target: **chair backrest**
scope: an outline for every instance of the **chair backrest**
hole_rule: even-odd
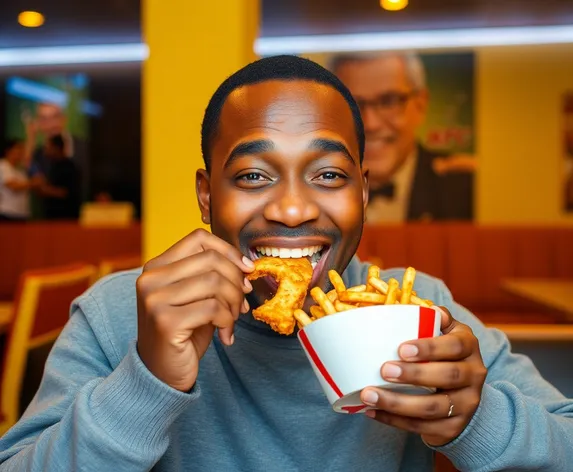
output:
[[[14,313],[8,334],[8,338],[3,360],[3,367],[0,373],[0,435],[16,422],[19,415],[19,399],[29,350],[48,344],[55,340],[68,320],[71,302],[89,288],[96,278],[97,270],[93,265],[79,263],[70,265],[38,270],[25,271],[21,276],[14,304]]]
[[[141,255],[127,255],[119,257],[111,258],[106,258],[102,260],[99,265],[98,277],[103,277],[115,272],[126,270],[134,269],[139,267],[142,263],[142,259]]]

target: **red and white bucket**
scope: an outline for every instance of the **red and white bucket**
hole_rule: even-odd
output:
[[[381,376],[381,367],[386,361],[399,360],[398,349],[402,343],[421,338],[440,336],[441,315],[440,310],[434,307],[430,308],[413,305],[381,305],[360,308],[327,316],[311,323],[298,332],[298,338],[329,401],[335,411],[341,413],[362,413],[370,408],[361,403],[359,396],[362,389],[371,386],[398,390],[413,394],[426,394],[435,392],[432,388],[386,382]]]

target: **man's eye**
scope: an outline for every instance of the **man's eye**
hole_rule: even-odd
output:
[[[248,173],[238,177],[238,180],[246,182],[255,182],[265,180],[265,178],[259,173],[253,172],[249,172],[251,173]]]
[[[334,180],[341,179],[345,178],[345,176],[339,173],[331,171],[329,171],[321,174],[318,178],[321,180]]]

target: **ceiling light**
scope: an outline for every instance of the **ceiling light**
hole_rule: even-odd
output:
[[[25,27],[33,28],[42,26],[45,20],[44,16],[40,13],[35,11],[22,11],[18,16],[18,20],[19,24]]]
[[[17,66],[28,66],[72,64],[141,62],[148,58],[149,50],[146,44],[129,44],[70,46],[46,47],[0,48],[0,67]]]
[[[282,37],[268,37],[256,39],[255,52],[262,56],[286,54],[299,54],[390,50],[459,49],[487,47],[531,45],[542,44],[568,44],[573,43],[573,26],[569,25],[557,26],[507,27],[437,30],[399,31],[393,32],[327,35],[298,36]]]
[[[390,11],[396,11],[404,9],[408,4],[408,0],[380,0],[380,4],[383,9]]]

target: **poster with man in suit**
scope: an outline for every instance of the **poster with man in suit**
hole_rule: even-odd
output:
[[[472,220],[474,215],[474,176],[477,161],[474,155],[474,54],[470,53],[420,55],[409,52],[379,52],[335,55],[330,58],[330,67],[352,92],[360,107],[366,134],[365,165],[369,168],[370,184],[370,197],[367,218],[369,223],[422,221]]]

